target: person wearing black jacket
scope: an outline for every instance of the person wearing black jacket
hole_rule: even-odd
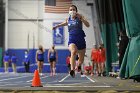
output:
[[[120,36],[119,41],[120,39],[119,46],[119,67],[121,67],[122,61],[127,47],[129,40],[128,36],[126,35],[126,31],[120,31]]]

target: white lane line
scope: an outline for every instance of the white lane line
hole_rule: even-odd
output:
[[[80,87],[84,88],[83,87],[87,88],[100,87],[112,87],[110,86],[65,86],[67,85],[63,86],[62,85],[60,86],[42,86],[45,87],[50,88],[48,87],[52,88],[59,87],[57,88],[67,87],[65,88],[70,87],[75,88]]]
[[[18,84],[3,84],[5,85],[0,85],[0,87],[2,87],[6,86],[7,87],[9,85],[9,86],[12,85],[13,86],[14,85],[18,85]]]
[[[48,77],[50,76],[43,76],[45,77],[41,77],[41,79]]]
[[[51,83],[55,83],[59,81],[57,80],[53,81],[47,82],[48,84]]]
[[[63,82],[66,78],[70,76],[69,73],[67,76],[63,78],[59,81],[57,82]]]
[[[95,81],[87,76],[85,77],[91,81],[91,82],[95,82]]]
[[[41,77],[41,79],[48,77],[50,76],[44,76],[46,77]],[[31,80],[25,81],[28,82],[32,82],[32,78]]]
[[[4,79],[0,80],[1,81],[11,80],[16,79],[27,77],[30,77],[28,76],[24,76],[20,77],[12,78]]]
[[[64,86],[65,84],[57,84],[59,83],[55,84],[48,84],[50,83],[54,83],[52,82],[46,82],[48,83],[43,86]],[[68,84],[66,83],[66,86],[75,85],[73,86],[80,84],[88,84],[90,82],[78,82],[80,83],[76,83]],[[57,80],[57,82],[58,82],[58,81]]]
[[[16,74],[12,73],[8,73],[6,74],[4,73],[0,75],[0,78],[7,78],[11,77],[24,76],[28,76],[26,75],[30,76],[33,76],[33,74],[26,74],[14,73]]]

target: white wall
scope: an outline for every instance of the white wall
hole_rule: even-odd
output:
[[[38,44],[42,44],[46,49],[50,48],[52,44],[52,23],[55,22],[63,22],[68,15],[69,14],[62,14],[58,15],[54,14],[47,14],[49,13],[44,14],[44,9],[45,1],[43,0],[9,0],[8,2],[9,6],[8,17],[9,17],[8,28],[8,48],[17,48],[15,49],[27,48],[28,41],[27,36],[28,38],[28,32],[30,37],[29,39],[29,47],[32,48],[33,48],[33,37],[35,40],[35,48],[39,47],[38,46]],[[86,34],[87,48],[90,49],[92,48],[93,43],[95,43],[95,39],[93,25],[92,12],[90,6],[87,6],[85,0],[77,1],[77,0],[73,2],[78,8],[78,12],[85,16],[89,22],[91,27],[87,28],[84,25],[84,30]],[[65,37],[66,41],[64,45],[65,46],[58,46],[55,48],[60,49],[67,49],[68,35],[68,31],[66,26],[65,28]],[[37,18],[42,19],[44,19],[44,21],[40,21],[38,25],[37,23]],[[30,20],[26,20],[29,19],[34,19],[34,21]],[[34,32],[34,36],[33,34]]]
[[[37,27],[37,26],[30,22],[22,21],[24,22],[20,21],[15,21],[11,22],[11,20],[8,25],[9,25],[9,31],[8,42],[9,48],[26,48],[28,47],[27,43],[28,45],[28,41],[29,43],[29,48],[33,48],[33,33],[35,37],[35,39],[34,37],[36,46],[38,42]],[[28,40],[28,33],[29,34],[29,42]]]
[[[36,18],[43,19],[44,7],[44,0],[8,0],[8,20],[9,18],[8,25],[8,48],[14,48],[18,49],[23,48],[27,48],[28,44],[27,46],[28,42],[29,42],[29,48],[33,48],[33,38],[34,36],[35,43],[35,47],[39,47],[38,46],[42,40],[41,37],[42,33],[41,29],[42,30],[38,25],[38,23],[43,25],[43,21],[38,22]],[[27,38],[29,33],[29,41],[28,40]]]
[[[43,18],[43,14],[44,4],[44,0],[8,0],[8,2],[9,6],[8,4],[9,10],[9,18],[12,19],[16,19],[14,18],[19,19],[27,19],[25,18],[21,15],[19,15],[19,12],[23,14],[23,15],[28,17],[29,18],[37,18],[39,15],[39,18]]]

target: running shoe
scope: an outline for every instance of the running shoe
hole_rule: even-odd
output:
[[[82,71],[81,70],[81,66],[78,66],[78,72]]]
[[[40,76],[44,75],[42,74],[44,73],[40,73]]]
[[[81,77],[85,77],[86,76],[82,73],[84,72],[81,72]]]
[[[101,77],[103,77],[103,74],[101,72]]]
[[[71,69],[70,74],[73,78],[75,77],[75,73],[74,70],[72,70]]]
[[[53,76],[56,76],[56,73],[53,73]]]
[[[81,75],[83,75],[83,72],[81,72]]]

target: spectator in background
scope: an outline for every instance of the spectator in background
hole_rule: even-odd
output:
[[[24,58],[23,63],[25,68],[25,72],[28,73],[30,69],[30,58],[28,50],[26,50],[24,56]]]
[[[98,76],[97,51],[99,50],[97,49],[97,45],[93,45],[92,51],[91,51],[91,61],[92,61],[93,71],[94,72],[94,69],[95,69],[95,73],[94,74],[96,73]],[[95,68],[94,68],[95,67]]]
[[[103,76],[103,74],[105,66],[106,57],[104,45],[102,44],[100,44],[97,54],[97,56],[98,68],[99,76]]]
[[[6,52],[3,58],[4,65],[5,73],[8,73],[8,69],[10,60],[10,56],[9,56],[8,52]]]
[[[129,41],[129,39],[126,34],[126,31],[120,31],[120,35],[119,40],[120,40],[119,45],[119,67],[121,67],[122,62],[125,52],[126,49]]]
[[[66,63],[68,68],[68,72],[70,72],[71,68],[69,67],[71,67],[70,63],[70,59],[71,55],[69,54],[66,59]]]
[[[17,58],[15,54],[12,54],[11,60],[13,72],[14,73],[18,72],[17,71],[16,66]]]
[[[44,50],[42,45],[39,45],[39,48],[36,52],[36,61],[38,66],[38,70],[41,76],[44,75],[42,73],[44,61]]]
[[[50,72],[51,70],[50,76],[52,76],[56,75],[56,70],[55,72],[56,68],[56,63],[58,59],[58,55],[54,45],[50,48],[52,49],[49,49],[48,54],[48,61],[50,64]]]

